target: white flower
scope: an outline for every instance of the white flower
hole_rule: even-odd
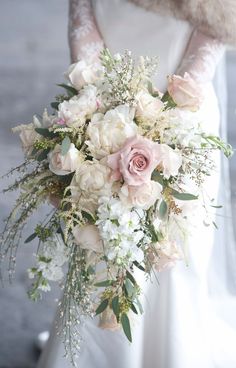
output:
[[[86,211],[92,214],[96,211],[97,206],[99,197],[103,195],[110,195],[112,183],[110,183],[110,169],[106,166],[98,162],[85,161],[76,172],[72,180],[70,185],[71,193],[71,197],[74,202],[79,202],[81,207]]]
[[[76,89],[79,90],[88,84],[92,84],[98,79],[100,72],[98,68],[97,64],[90,64],[83,60],[78,61],[78,62],[71,65],[70,66],[68,70],[65,74],[65,76]]]
[[[74,227],[73,232],[74,237],[76,242],[82,249],[86,249],[94,251],[99,253],[103,251],[103,244],[97,226],[93,225],[86,225],[82,226],[78,226]]]
[[[152,248],[150,248],[149,257],[150,262],[151,262],[157,271],[160,272],[173,266],[174,266],[176,261],[178,260],[182,260],[183,258],[183,254],[179,247],[178,248],[176,244],[174,241],[166,240],[161,240],[163,241],[153,244],[152,243]]]
[[[35,130],[35,128],[34,124],[30,123],[32,124],[22,124],[18,126],[13,128],[12,130],[15,134],[15,132],[20,132],[19,136],[21,140],[23,149],[25,154],[28,156],[31,154],[33,147],[34,142],[41,137],[40,136]]]
[[[97,94],[97,88],[92,85],[87,85],[81,92],[78,96],[73,96],[70,100],[62,102],[59,106],[58,116],[61,121],[64,121],[67,126],[72,126],[77,127],[81,126],[85,123],[86,119],[90,119],[92,114],[96,111],[98,107]]]
[[[49,115],[47,109],[44,109],[41,121],[40,121],[36,115],[33,116],[33,123],[35,127],[40,128],[48,128],[52,126],[56,121],[55,115]]]
[[[120,149],[123,145],[127,138],[135,136],[138,130],[137,126],[133,120],[133,109],[125,105],[122,105],[108,111],[105,115],[101,114],[95,114],[91,120],[88,127],[87,132],[89,138],[86,142],[88,146],[90,151],[94,157],[99,159],[111,153],[113,153]]]
[[[176,176],[182,164],[182,158],[181,153],[177,151],[172,149],[172,148],[165,144],[160,144],[159,147],[159,152],[161,156],[161,164],[163,171],[163,173],[164,177],[168,179],[171,176]]]
[[[143,90],[136,95],[137,105],[135,115],[138,119],[143,120],[154,121],[158,118],[157,117],[160,112],[164,108],[164,104],[158,97],[154,97],[149,93]]]
[[[81,153],[76,149],[74,144],[72,142],[68,151],[65,155],[62,155],[61,151],[61,147],[58,143],[55,147],[49,154],[48,156],[49,162],[49,169],[54,173],[57,175],[65,175],[69,174],[74,171],[80,167],[84,159]]]
[[[146,210],[153,206],[156,201],[161,198],[161,196],[162,186],[158,183],[154,181],[151,181],[138,186],[129,186],[125,184],[122,187],[120,191],[119,195],[123,203],[127,206],[136,207],[141,208]]]

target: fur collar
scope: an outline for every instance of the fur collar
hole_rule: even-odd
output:
[[[198,27],[202,33],[217,39],[226,44],[230,44],[236,46],[236,0],[128,0],[138,5],[143,7],[148,10],[157,12],[168,15],[171,15],[177,18],[189,21],[194,27]]]

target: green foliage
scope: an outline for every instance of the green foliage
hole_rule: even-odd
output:
[[[102,281],[94,284],[94,286],[99,287],[105,287],[112,286],[114,282],[113,280],[104,280],[106,281]]]
[[[163,200],[162,200],[159,207],[159,216],[162,220],[163,219],[166,217],[168,208],[167,203]]]
[[[212,146],[222,151],[227,158],[233,157],[232,156],[234,152],[232,146],[228,143],[223,141],[220,137],[214,136],[210,136],[202,135],[202,138],[206,140],[207,144],[208,143]]]
[[[177,105],[173,99],[170,95],[168,91],[163,95],[163,96],[161,100],[161,101],[165,103],[165,109],[171,109],[176,107]]]
[[[129,341],[132,342],[132,338],[130,324],[129,319],[126,313],[123,313],[121,316],[121,324],[124,332]]]
[[[114,313],[117,318],[118,321],[119,319],[120,308],[119,305],[119,297],[118,295],[113,298],[111,303],[112,309]]]
[[[71,142],[70,138],[67,135],[63,140],[61,144],[61,153],[64,157],[66,155],[70,148]]]
[[[177,191],[173,189],[172,188],[171,194],[172,194],[174,198],[181,200],[194,200],[198,199],[198,196],[188,193],[182,193]]]
[[[110,300],[107,299],[103,300],[96,310],[96,312],[95,310],[96,315],[100,314],[108,307],[109,301]]]
[[[69,98],[74,97],[72,96],[78,95],[78,91],[73,87],[65,84],[64,83],[58,84],[56,85],[65,89],[67,93]]]

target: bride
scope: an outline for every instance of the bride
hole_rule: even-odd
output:
[[[86,321],[81,328],[81,334],[83,338],[78,364],[82,368],[236,368],[235,348],[236,328],[232,328],[234,314],[229,310],[235,301],[235,283],[227,284],[225,280],[230,273],[229,266],[227,275],[224,259],[234,257],[233,241],[227,229],[229,222],[222,222],[217,233],[210,227],[203,226],[200,213],[197,219],[198,225],[192,236],[189,246],[189,266],[181,264],[158,275],[159,285],[154,281],[147,283],[144,288],[144,309],[146,313],[137,321],[133,321],[134,340],[131,345],[120,331],[113,331],[101,328],[110,321]],[[100,50],[106,45],[113,53],[122,52],[126,49],[130,50],[134,56],[143,55],[158,55],[160,59],[158,74],[154,81],[160,90],[164,91],[166,87],[166,75],[175,73],[182,75],[186,72],[204,86],[207,98],[203,110],[205,122],[214,134],[218,134],[220,119],[219,106],[212,82],[216,67],[224,51],[224,43],[236,43],[235,32],[236,6],[232,0],[221,1],[183,0],[70,0],[69,21],[69,41],[72,61],[82,58],[98,60]],[[41,357],[38,368],[71,368],[70,361],[63,357],[64,351],[62,342],[56,331],[55,325],[61,322],[57,316],[47,345]],[[223,191],[219,187],[219,178],[223,177],[225,191],[227,191],[227,170],[222,169],[208,181],[206,188],[212,197],[222,196]],[[226,201],[224,195],[221,200]]]

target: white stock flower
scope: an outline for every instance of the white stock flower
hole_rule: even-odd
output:
[[[49,167],[50,171],[51,171],[57,175],[67,175],[79,168],[84,160],[84,158],[80,151],[76,149],[75,145],[72,142],[68,151],[65,155],[62,155],[61,150],[61,145],[57,144],[53,150],[48,155],[49,163]]]
[[[45,108],[42,115],[42,119],[40,120],[35,114],[33,117],[33,123],[36,128],[48,128],[52,126],[56,121],[56,119],[55,115],[52,115],[48,114],[48,112],[46,108]]]
[[[125,105],[120,105],[114,109],[107,111],[105,115],[101,114],[95,114],[92,119],[87,129],[88,138],[89,138],[86,142],[88,146],[90,151],[94,157],[99,159],[111,153],[113,153],[120,149],[124,143],[127,139],[136,135],[138,130],[137,126],[133,120],[133,109]]]
[[[143,90],[138,93],[136,97],[137,103],[136,109],[135,116],[142,121],[143,120],[154,121],[156,120],[158,115],[162,110],[164,108],[164,104],[158,97],[154,97],[149,93]]]
[[[71,65],[70,66],[68,70],[65,74],[65,76],[76,89],[79,90],[88,84],[93,84],[98,78],[100,71],[97,64],[89,63],[88,64],[85,60],[81,60]]]
[[[70,100],[66,101],[66,100],[60,104],[59,103],[58,117],[68,126],[78,127],[83,125],[85,123],[86,119],[90,119],[92,114],[96,111],[98,107],[97,96],[97,89],[94,85],[85,86],[78,96],[73,96]]]
[[[181,153],[173,149],[167,145],[165,144],[160,144],[159,147],[159,151],[161,158],[161,166],[163,170],[163,176],[168,179],[171,176],[176,176],[182,164],[182,158]]]
[[[138,186],[129,186],[125,184],[122,187],[119,193],[119,197],[120,197],[122,202],[127,206],[135,207],[144,209],[146,210],[153,206],[156,201],[161,198],[162,186],[158,183],[154,181],[150,181],[148,182]]]
[[[114,198],[102,197],[99,201],[98,216],[97,225],[104,244],[104,250],[109,260],[115,260],[117,264],[124,262],[128,264],[133,261],[142,262],[144,258],[143,250],[136,245],[144,238],[144,234],[141,228],[141,223],[144,213],[142,210],[131,210],[125,207],[119,199]]]

